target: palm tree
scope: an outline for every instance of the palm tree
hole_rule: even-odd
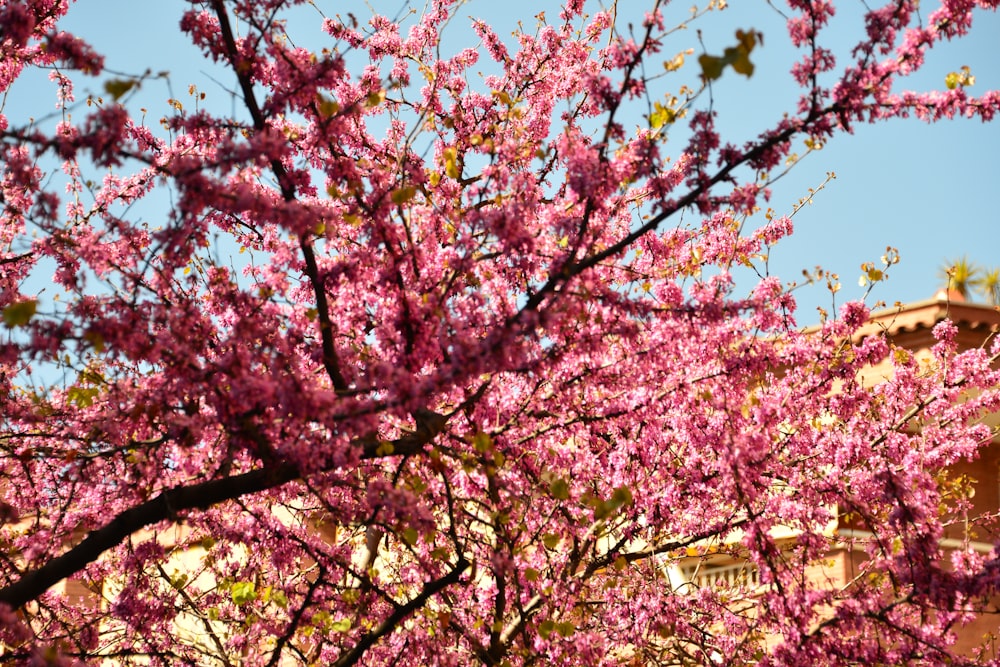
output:
[[[978,266],[969,260],[966,255],[956,260],[945,264],[939,270],[940,277],[944,280],[947,290],[954,290],[967,300],[974,295],[984,299],[993,306],[1000,306],[1000,268],[986,268]]]
[[[973,289],[976,285],[981,269],[969,260],[966,255],[954,261],[946,264],[939,269],[939,275],[945,282],[946,290],[956,290],[965,300],[969,300]]]
[[[974,283],[977,290],[991,305],[1000,306],[1000,268],[995,267],[987,270],[985,268],[975,280]]]

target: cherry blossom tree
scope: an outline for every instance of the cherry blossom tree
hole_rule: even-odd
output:
[[[833,141],[856,125],[914,115],[930,121],[961,116],[993,120],[1000,93],[970,94],[970,72],[954,73],[937,92],[903,92],[928,50],[969,32],[975,10],[996,8],[996,0],[923,6],[899,0],[871,9],[847,62],[822,46],[834,5],[824,0],[793,0],[781,9],[800,59],[791,73],[801,101],[748,144],[732,145],[717,132],[711,89],[751,73],[762,36],[746,26],[723,52],[692,51],[675,31],[725,7],[718,1],[692,15],[658,0],[626,22],[623,9],[568,0],[510,38],[475,20],[476,46],[450,50],[441,33],[462,3],[436,0],[409,17],[320,17],[326,48],[304,49],[283,18],[300,0],[191,0],[179,28],[236,82],[233,108],[134,109],[129,98],[147,79],[104,72],[100,50],[59,29],[68,0],[8,0],[0,5],[0,90],[31,68],[47,68],[58,87],[58,116],[50,125],[0,115],[2,194],[0,393],[0,600],[3,659],[36,664],[75,663],[248,665],[952,664],[954,632],[999,591],[1000,555],[941,547],[943,535],[966,501],[941,486],[941,469],[976,456],[993,435],[979,417],[1000,407],[989,349],[958,352],[953,324],[939,325],[931,364],[875,336],[851,342],[869,311],[852,302],[808,334],[798,327],[791,292],[767,270],[767,253],[793,229],[789,217],[760,210],[794,150]],[[704,587],[675,573],[722,556],[744,564],[752,579]],[[836,585],[815,574],[836,551],[855,554],[855,577]],[[861,369],[888,358],[894,375],[875,386],[862,382]],[[849,544],[837,526],[848,521],[871,536]],[[77,100],[76,90],[97,80],[105,94]],[[752,285],[732,277],[741,266],[758,272]],[[67,595],[67,579],[92,593]]]

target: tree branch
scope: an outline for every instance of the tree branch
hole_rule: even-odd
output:
[[[74,574],[90,563],[95,561],[106,551],[121,543],[126,537],[143,528],[175,517],[179,511],[202,509],[248,494],[280,486],[298,477],[297,469],[293,466],[285,464],[266,469],[259,469],[234,476],[167,490],[148,501],[124,511],[103,527],[91,532],[79,544],[35,570],[25,573],[16,581],[0,590],[0,601],[16,609],[35,599],[60,581]]]
[[[102,528],[90,532],[80,543],[36,569],[23,574],[18,580],[0,589],[0,604],[6,604],[16,609],[37,598],[54,585],[78,572],[135,532],[151,525],[176,518],[178,513],[189,510],[204,510],[224,502],[281,486],[301,476],[297,467],[288,463],[281,463],[232,476],[166,490],[150,500],[122,512]],[[383,441],[370,437],[352,440],[349,446],[360,449],[360,458],[364,460],[417,454],[440,433],[445,424],[443,417],[395,440]]]
[[[425,585],[419,594],[407,603],[397,607],[395,611],[376,628],[362,636],[356,645],[349,651],[343,654],[336,662],[332,663],[332,667],[346,667],[356,664],[370,647],[383,636],[391,632],[406,618],[415,611],[423,607],[429,599],[452,584],[457,583],[463,572],[469,567],[469,563],[460,555],[452,570],[446,575]]]
[[[348,385],[340,369],[340,362],[334,343],[334,328],[330,315],[329,305],[312,245],[306,234],[298,240],[305,264],[305,273],[312,287],[315,301],[322,349],[323,366],[335,390],[342,392],[348,390]],[[237,76],[247,109],[252,119],[255,130],[262,131],[266,129],[266,119],[256,99],[252,82],[240,56],[226,9],[222,0],[212,0],[212,6],[220,26],[220,30],[233,70]],[[277,159],[270,159],[270,166],[276,178],[284,200],[290,202],[296,199],[295,187],[290,183],[285,166]]]

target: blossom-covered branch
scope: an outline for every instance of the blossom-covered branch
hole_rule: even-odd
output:
[[[191,82],[189,97],[149,110],[148,88],[168,75],[110,73],[96,49],[61,29],[67,0],[12,0],[0,8],[0,91],[41,70],[50,71],[58,112],[33,120],[0,114],[0,308],[6,333],[0,348],[0,639],[11,659],[174,664],[708,664],[720,661],[790,665],[985,660],[953,647],[957,635],[999,593],[1000,562],[992,545],[996,512],[981,505],[989,483],[963,473],[996,436],[984,417],[1000,410],[995,341],[969,348],[952,323],[939,323],[927,349],[911,352],[869,326],[867,306],[852,302],[811,331],[798,328],[793,295],[768,269],[767,256],[792,230],[791,218],[758,211],[802,140],[811,151],[862,122],[994,116],[1000,103],[996,90],[974,97],[971,69],[950,73],[939,92],[913,93],[902,87],[939,43],[968,34],[976,13],[997,3],[946,3],[931,11],[900,0],[866,11],[864,31],[846,57],[829,49],[830,2],[794,1],[785,9],[800,102],[743,145],[727,143],[718,129],[713,91],[738,76],[762,75],[755,63],[764,36],[746,26],[721,53],[706,51],[689,26],[709,31],[725,3],[711,2],[694,13],[652,0],[647,11],[570,0],[525,21],[509,39],[460,1],[436,0],[406,17],[317,16],[321,2],[210,0],[186,4],[179,27],[205,59],[229,72],[229,96],[221,104]],[[866,280],[879,281],[896,260],[889,251],[882,267],[864,266]],[[736,266],[757,271],[752,284],[736,277]],[[95,80],[105,93],[75,97]],[[452,36],[469,17],[468,42]]]

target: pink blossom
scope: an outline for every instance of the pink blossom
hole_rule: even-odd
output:
[[[993,434],[982,417],[1000,412],[1000,370],[953,322],[935,326],[936,342],[915,355],[878,331],[883,315],[852,301],[816,328],[803,330],[787,277],[772,275],[767,257],[794,230],[790,218],[757,211],[776,174],[803,140],[833,142],[856,123],[996,116],[1000,93],[967,89],[906,91],[930,50],[971,30],[974,2],[947,2],[923,23],[913,2],[868,11],[846,62],[830,49],[832,2],[791,1],[788,37],[802,52],[788,79],[800,101],[748,140],[724,136],[721,111],[695,70],[664,67],[661,52],[678,36],[664,7],[606,10],[574,0],[504,36],[450,0],[399,17],[344,14],[321,21],[327,44],[312,50],[286,0],[219,0],[185,11],[179,27],[204,55],[230,72],[234,105],[178,102],[139,113],[127,99],[73,106],[73,91],[103,66],[98,52],[58,27],[66,1],[24,0],[1,9],[0,88],[29,67],[53,67],[58,118],[34,122],[1,116],[0,294],[5,336],[0,343],[0,538],[6,553],[0,580],[0,634],[12,660],[155,661],[182,664],[617,664],[622,663],[898,664],[959,659],[951,642],[1000,590],[999,560],[967,535],[990,527],[967,480],[947,478],[983,455]],[[843,556],[850,576],[827,563]]]

